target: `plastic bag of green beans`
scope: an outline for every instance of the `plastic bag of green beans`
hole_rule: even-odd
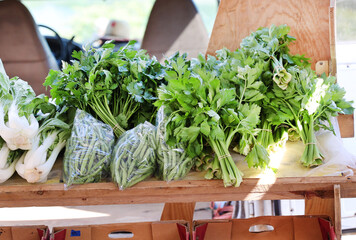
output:
[[[125,132],[118,140],[114,148],[110,167],[112,180],[118,185],[121,190],[130,187],[154,174],[156,167],[155,144],[155,126],[148,122],[146,122],[138,125],[134,128]]]
[[[166,115],[164,112],[164,106],[158,109],[156,121],[157,128],[156,137],[157,145],[156,149],[157,161],[157,166],[156,177],[162,180],[167,181],[178,180],[184,178],[188,174],[191,169],[193,165],[193,160],[186,153],[182,144],[178,144],[174,146],[168,145],[165,140],[166,130]]]
[[[102,178],[109,176],[109,163],[112,151],[112,147],[114,143],[115,139],[112,128],[108,125],[96,119],[88,113],[79,109],[77,109],[70,138],[67,140],[63,163],[64,181],[67,187],[71,186],[73,184],[82,184],[87,183],[100,182]]]

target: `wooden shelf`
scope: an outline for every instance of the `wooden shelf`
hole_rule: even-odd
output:
[[[248,200],[301,199],[312,197],[332,198],[335,184],[341,185],[341,197],[356,197],[356,176],[350,177],[296,177],[274,178],[246,178],[239,187],[224,187],[222,180],[205,180],[201,173],[191,172],[184,180],[168,182],[160,181],[153,178],[142,182],[130,188],[123,190],[119,190],[115,184],[110,182],[95,183],[80,185],[75,185],[68,189],[65,189],[65,185],[61,183],[59,178],[53,178],[42,184],[29,184],[19,177],[15,177],[5,184],[0,186],[0,207],[46,206],[102,205],[105,204],[124,204],[157,203],[192,202],[207,201]]]
[[[116,184],[109,182],[94,183],[81,185],[73,185],[67,190],[62,180],[62,158],[58,159],[49,176],[47,182],[40,184],[30,184],[16,174],[3,184],[0,184],[0,207],[48,206],[102,205],[115,204],[167,203],[217,201],[296,199],[305,199],[314,197],[327,198],[333,198],[335,184],[341,185],[341,197],[356,197],[356,176],[348,177],[343,176],[323,177],[298,177],[306,174],[307,169],[302,167],[298,162],[304,146],[301,142],[288,142],[286,146],[286,152],[282,155],[282,159],[277,177],[267,174],[263,175],[258,171],[249,169],[242,156],[233,152],[230,152],[240,170],[245,173],[245,179],[239,187],[224,187],[222,180],[205,180],[203,172],[191,172],[182,180],[178,181],[166,182],[151,178],[124,190],[119,190]]]

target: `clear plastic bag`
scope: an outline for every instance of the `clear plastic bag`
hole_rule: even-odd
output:
[[[350,153],[344,146],[342,140],[331,132],[325,131],[317,135],[317,143],[319,148],[321,152],[325,158],[323,164],[317,167],[311,169],[307,172],[306,176],[353,176],[354,173],[352,169],[356,169],[356,156]]]
[[[70,138],[67,141],[63,162],[64,180],[67,186],[74,184],[82,184],[87,183],[100,182],[102,178],[107,177],[109,172],[109,163],[113,145],[115,140],[112,128],[108,125],[103,123],[84,111],[77,109]]]
[[[193,159],[188,156],[184,150],[183,145],[170,146],[165,142],[166,128],[166,116],[164,112],[164,108],[162,107],[158,110],[156,123],[157,125],[157,131],[156,135],[157,145],[156,151],[158,168],[156,173],[156,177],[165,181],[169,181],[182,179],[188,174],[191,169],[193,165]]]
[[[139,182],[144,180],[149,177],[152,176],[155,171],[156,167],[155,142],[154,138],[156,129],[151,123],[147,122],[138,125],[134,128],[125,132],[119,139],[114,147],[110,169],[112,180],[117,183],[121,190],[132,186]]]
[[[315,133],[317,140],[317,145],[324,157],[324,161],[322,165],[311,169],[307,172],[306,176],[353,176],[354,172],[352,169],[356,169],[356,156],[352,154],[345,148],[341,138],[339,127],[338,123],[337,118],[332,118],[331,123],[335,132],[335,135],[330,131],[322,129]],[[325,123],[326,125],[329,123]]]

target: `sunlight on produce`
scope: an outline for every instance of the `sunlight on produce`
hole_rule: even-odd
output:
[[[110,215],[99,212],[91,211],[75,209],[63,207],[50,207],[52,208],[44,207],[23,207],[19,208],[4,208],[0,209],[0,224],[6,224],[13,221],[26,221],[47,220],[70,219],[80,219],[93,218],[106,217]]]
[[[270,152],[270,167],[275,169],[279,169],[280,165],[284,158],[285,160],[285,154],[287,149],[284,145],[284,147],[279,147],[272,152]]]
[[[272,151],[268,154],[270,154],[270,168],[269,168],[265,170],[260,174],[258,174],[259,180],[257,184],[245,198],[245,200],[248,200],[253,198],[256,199],[256,195],[254,195],[258,192],[263,193],[257,198],[259,199],[263,199],[264,193],[268,192],[268,190],[272,187],[275,182],[277,178],[275,172],[273,171],[277,170],[277,172],[280,166],[281,166],[282,162],[286,157],[287,148],[285,146],[283,147],[279,147],[272,152]]]

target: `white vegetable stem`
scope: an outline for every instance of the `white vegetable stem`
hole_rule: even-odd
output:
[[[29,122],[27,120],[24,116],[18,116],[18,110],[16,106],[13,102],[10,107],[8,113],[8,117],[9,121],[5,124],[4,120],[5,114],[2,106],[0,106],[0,133],[1,137],[5,140],[9,148],[12,150],[20,149],[27,150],[31,149],[34,138],[38,132],[39,124],[33,114],[30,115]]]
[[[41,145],[39,145],[39,136],[37,136],[34,146],[31,150],[27,152],[24,158],[16,164],[16,170],[20,176],[27,180],[29,183],[44,182],[47,180],[47,177],[53,166],[57,157],[62,149],[64,148],[66,141],[62,141],[57,144],[51,153],[51,155],[47,158],[48,149],[53,145],[57,137],[58,132],[53,132],[52,134],[48,135]]]
[[[7,163],[7,159],[10,152],[10,150],[6,145],[6,143],[4,143],[0,151],[0,169],[2,169],[6,168]]]
[[[10,151],[10,150],[6,145],[5,143],[4,143],[0,151],[0,183],[2,183],[9,179],[13,174],[15,171],[15,166],[17,162],[17,159],[15,159],[9,166],[7,163],[8,158]]]

